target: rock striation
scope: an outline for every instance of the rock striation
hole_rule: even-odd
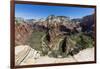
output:
[[[16,46],[15,49],[15,64],[18,65],[32,64],[34,64],[36,59],[40,57],[40,52],[35,50],[36,49],[32,49],[30,46],[24,45],[19,45],[21,46]]]
[[[30,36],[33,30],[32,31],[32,26],[30,24],[24,23],[19,23],[15,24],[15,45],[21,45],[26,43],[26,41]]]

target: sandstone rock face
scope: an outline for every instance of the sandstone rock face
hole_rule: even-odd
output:
[[[29,24],[25,23],[21,23],[19,24],[15,24],[15,45],[20,45],[25,44],[26,41],[30,36],[33,30],[32,31],[32,26]]]
[[[63,37],[61,38],[58,37],[63,33],[60,31],[60,28],[62,28],[61,25],[62,25],[66,28],[65,26],[67,25],[64,25],[71,21],[68,19],[70,18],[62,16],[58,16],[50,15],[52,16],[48,16],[45,22],[47,23],[43,23],[46,24],[45,27],[47,27],[47,33],[46,31],[47,35],[45,36],[48,42],[48,43],[43,42],[42,45],[42,47],[44,47],[43,51],[45,48],[45,46],[47,46],[50,50],[54,51],[52,50],[57,50],[59,48],[59,44],[60,40],[62,40]],[[47,47],[46,50],[48,50]],[[44,45],[45,44],[46,44],[48,45]],[[48,26],[46,26],[46,25],[47,25]],[[42,24],[42,25],[43,25],[43,24]]]
[[[93,28],[91,27],[94,25],[95,21],[94,17],[96,16],[93,14],[91,15],[90,15],[83,17],[82,22],[81,20],[82,31],[85,32],[87,31],[88,32],[92,31]]]
[[[67,17],[63,16],[58,16],[50,15],[52,16],[48,16],[46,20],[48,29],[47,31],[47,35],[46,37],[48,41],[47,45],[50,49],[50,50],[55,57],[61,56],[64,55],[73,54],[71,55],[76,54],[81,50],[89,46],[88,44],[89,44],[88,42],[87,44],[88,40],[90,43],[90,46],[92,46],[93,42],[92,44],[92,39],[86,35],[85,36],[82,32],[81,34],[82,30],[82,27],[80,25],[81,20],[79,19],[78,21],[77,19],[72,21]],[[87,20],[90,22],[91,22],[91,17],[89,16],[88,18],[86,15]],[[85,38],[83,37],[87,37],[87,43],[86,41],[84,41]],[[85,47],[82,43],[85,43],[86,45]],[[87,21],[86,23],[88,24]],[[83,19],[84,21],[84,18]],[[61,49],[63,50],[60,50]],[[49,53],[50,55],[50,52]]]
[[[34,64],[36,59],[40,57],[40,52],[37,51],[33,49],[29,46],[25,45],[19,45],[21,46],[16,46],[15,49],[15,64],[17,65],[30,64],[28,65],[33,64]]]

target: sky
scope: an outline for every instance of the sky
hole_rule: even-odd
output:
[[[62,16],[67,16],[71,18],[71,19],[78,18],[82,18],[84,16],[89,15],[93,13],[94,13],[95,8],[94,10],[94,8],[89,8],[83,7],[85,8],[81,7],[77,7],[73,6],[75,7],[69,6],[54,6],[40,5],[25,4],[15,4],[15,17],[21,17],[25,19],[36,19],[45,18],[49,16],[49,15]]]

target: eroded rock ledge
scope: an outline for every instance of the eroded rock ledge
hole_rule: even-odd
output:
[[[30,46],[26,45],[19,45],[21,46],[16,46],[15,49],[15,64],[18,65],[23,64],[21,65],[26,64],[34,64],[35,60],[36,59],[40,57],[40,52],[37,51],[31,48]]]
[[[18,65],[27,65],[38,64],[42,64],[57,63],[64,63],[75,62],[90,61],[94,61],[94,47],[92,48],[88,48],[81,51],[77,54],[73,56],[69,56],[64,58],[59,58],[49,57],[48,55],[46,56],[41,56],[40,58],[40,55],[41,53],[31,48],[30,46],[26,45],[19,45],[21,46],[16,46],[15,49],[16,50],[15,53],[15,64]]]

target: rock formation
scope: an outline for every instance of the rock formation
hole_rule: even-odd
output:
[[[82,31],[85,32],[87,31],[88,32],[92,31],[93,28],[91,27],[94,25],[95,21],[94,17],[96,16],[93,14],[91,15],[90,15],[83,17],[82,21],[81,22]]]
[[[15,45],[18,45],[25,44],[26,41],[30,36],[33,30],[32,31],[32,26],[30,24],[24,23],[16,23],[15,26]]]
[[[40,39],[39,42],[38,41],[36,42],[42,44],[38,46],[43,49],[41,50],[42,54],[43,55],[47,55],[57,57],[66,57],[68,55],[73,55],[78,53],[79,51],[88,47],[92,47],[93,45],[93,33],[96,33],[92,31],[92,33],[90,32],[88,33],[83,33],[86,31],[92,30],[94,26],[94,18],[93,20],[94,16],[92,15],[86,16],[80,19],[70,19],[69,17],[63,16],[57,16],[51,15],[49,16],[45,19],[42,18],[42,19],[37,20],[37,21],[33,19],[29,20],[16,21],[15,26],[15,44],[18,45],[23,45],[21,44],[25,45],[26,43],[26,39],[27,41],[29,37],[32,36],[31,34],[38,31],[39,32],[44,32],[45,34],[41,36],[36,36],[38,37],[42,37],[37,39],[39,39]],[[92,37],[90,37],[90,33],[92,34]],[[22,23],[17,23],[17,22],[21,22]],[[32,40],[34,41],[33,43],[36,41]],[[30,44],[30,45],[34,46],[31,44]],[[35,48],[35,47],[36,46],[32,47]],[[30,43],[32,43],[31,41]]]
[[[15,64],[18,65],[23,64],[21,65],[25,64],[23,65],[28,64],[30,64],[28,65],[35,63],[35,59],[39,58],[40,56],[40,52],[33,49],[29,46],[25,45],[19,45],[21,46],[16,46],[15,49],[16,49],[15,52]]]

